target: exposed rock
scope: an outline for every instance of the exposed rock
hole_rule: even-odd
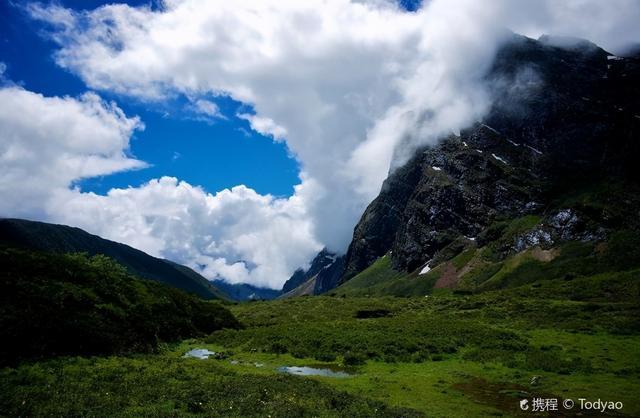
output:
[[[316,255],[307,270],[301,268],[295,271],[293,275],[287,280],[283,286],[282,292],[286,293],[301,285],[303,283],[307,281],[312,277],[318,274],[321,270],[335,262],[337,257],[336,254],[330,252],[325,248]]]
[[[640,59],[626,58],[609,62],[607,52],[588,42],[576,42],[569,48],[560,48],[548,37],[536,40],[515,36],[499,52],[486,78],[494,94],[494,103],[484,119],[460,133],[446,138],[434,147],[422,149],[406,164],[391,174],[384,184],[381,193],[368,207],[354,231],[354,237],[346,256],[343,281],[349,279],[391,250],[392,264],[396,270],[412,271],[423,266],[462,236],[477,237],[496,220],[517,218],[529,214],[542,215],[543,221],[530,230],[516,236],[504,251],[513,253],[537,246],[543,248],[568,240],[600,240],[607,234],[602,225],[607,213],[584,214],[571,207],[546,214],[551,191],[573,181],[583,182],[614,176],[637,180],[640,176],[635,158],[640,155],[639,124],[632,116],[640,113]]]
[[[517,238],[513,247],[513,252],[519,252],[532,247],[536,246],[545,247],[549,247],[554,244],[554,240],[552,238],[551,233],[541,227],[536,227],[536,228]]]
[[[339,283],[344,270],[344,256],[339,256],[324,249],[314,258],[308,270],[298,269],[284,285],[281,298],[306,295],[315,295],[323,293],[336,287]]]

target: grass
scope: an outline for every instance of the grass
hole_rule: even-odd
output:
[[[415,412],[387,406],[381,402],[337,390],[314,380],[276,374],[272,369],[267,375],[243,371],[241,366],[236,372],[228,363],[179,358],[174,352],[160,355],[125,357],[53,360],[33,365],[25,365],[17,369],[5,369],[0,374],[0,409],[8,416],[121,416],[129,417],[148,416],[166,417],[209,416],[230,417],[277,416],[284,417],[317,416],[321,417],[418,416]]]
[[[0,409],[10,415],[129,416],[416,416],[478,416],[515,415],[520,398],[536,396],[611,400],[624,402],[623,413],[631,417],[640,414],[636,395],[640,387],[640,335],[638,298],[622,297],[638,279],[636,272],[602,275],[568,281],[546,281],[539,287],[523,286],[471,295],[439,294],[424,298],[396,298],[312,297],[234,305],[230,310],[245,326],[244,330],[219,330],[204,339],[193,339],[164,349],[158,354],[101,358],[67,358],[31,363],[0,370]],[[347,369],[354,374],[346,378],[284,376],[276,371],[279,366],[322,365],[326,367],[348,366],[354,356],[361,361]],[[195,360],[180,357],[189,349],[197,347],[225,353],[226,359]],[[532,376],[541,376],[538,384],[531,384]],[[610,290],[609,296],[601,292],[603,286]]]
[[[336,289],[331,292],[331,294],[342,296],[386,296],[390,295],[406,297],[415,296],[422,296],[431,294],[434,286],[439,276],[439,270],[434,270],[424,275],[420,275],[416,272],[408,274],[394,270],[391,265],[391,258],[387,255],[380,258],[369,267]]]
[[[624,402],[623,416],[639,416],[640,362],[640,269],[633,253],[640,247],[634,234],[622,230],[602,244],[566,243],[543,256],[531,249],[495,262],[495,251],[488,245],[482,248],[464,246],[426,274],[395,272],[387,255],[328,295],[229,305],[230,314],[243,325],[237,329],[216,329],[212,333],[173,344],[160,343],[154,353],[105,357],[65,357],[36,361],[27,358],[15,367],[0,368],[0,416],[161,416],[172,417],[211,416],[333,417],[406,416],[518,416],[521,398],[545,397],[617,401]],[[352,375],[344,378],[287,376],[277,371],[280,366],[315,366],[346,369]],[[527,217],[497,227],[502,238],[520,232],[539,220]],[[200,360],[181,357],[190,348],[207,348],[221,354],[217,359]],[[460,289],[433,289],[444,271],[459,275]],[[198,302],[197,308],[218,313],[219,302]],[[82,257],[66,260],[83,265],[93,262]],[[96,269],[106,260],[96,258]],[[20,338],[10,344],[20,348]],[[123,285],[132,280],[122,275]]]
[[[160,283],[134,277],[121,265],[102,255],[89,257],[84,254],[53,254],[6,248],[0,248],[0,338],[4,342],[0,347],[0,365],[16,364],[19,360],[51,357],[58,355],[88,355],[154,351],[161,342],[179,341],[192,336],[203,335],[224,327],[236,327],[240,325],[230,312],[218,303],[209,303],[193,295]]]

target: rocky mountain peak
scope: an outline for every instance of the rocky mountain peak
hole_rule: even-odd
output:
[[[454,253],[467,242],[485,238],[489,226],[497,220],[540,214],[548,216],[548,225],[531,231],[508,251],[561,240],[602,238],[605,230],[570,208],[554,214],[544,214],[551,195],[558,189],[576,183],[595,182],[612,176],[634,182],[639,179],[636,159],[640,153],[638,134],[640,127],[640,60],[615,56],[589,42],[548,37],[535,40],[516,35],[500,49],[486,80],[495,100],[486,116],[460,133],[443,139],[438,145],[422,149],[406,164],[390,175],[377,198],[369,205],[354,231],[354,237],[346,256],[344,282],[390,251],[393,267],[401,271],[413,271],[449,249]]]

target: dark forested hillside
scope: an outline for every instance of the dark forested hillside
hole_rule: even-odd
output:
[[[206,279],[188,267],[154,257],[127,245],[104,239],[98,236],[90,234],[78,228],[73,227],[19,219],[0,219],[0,245],[25,248],[40,251],[62,253],[74,253],[79,252],[86,253],[91,256],[100,254],[110,257],[125,267],[131,273],[139,277],[164,283],[197,295],[206,299],[218,298],[223,300],[227,296]]]
[[[197,297],[160,283],[139,279],[131,275],[125,268],[106,256],[100,255],[91,257],[81,254],[66,254],[44,253],[20,249],[0,248],[0,341],[0,358],[3,365],[14,363],[21,359],[29,359],[62,355],[92,355],[154,350],[159,343],[173,341],[204,334],[223,328],[236,328],[240,325],[229,311],[217,303],[204,301]]]

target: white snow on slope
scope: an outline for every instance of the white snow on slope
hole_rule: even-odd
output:
[[[429,267],[429,263],[427,263],[422,269],[419,273],[419,275],[422,275],[427,273],[432,269]]]
[[[503,163],[504,164],[508,165],[507,161],[500,157],[495,154],[492,153],[493,158]]]
[[[537,149],[529,145],[527,145],[525,144],[526,147],[530,149],[536,153],[540,155],[543,155],[543,153]]]
[[[485,127],[495,133],[499,135],[502,135],[497,130],[493,128],[488,125],[484,124],[480,125],[484,127]]]

